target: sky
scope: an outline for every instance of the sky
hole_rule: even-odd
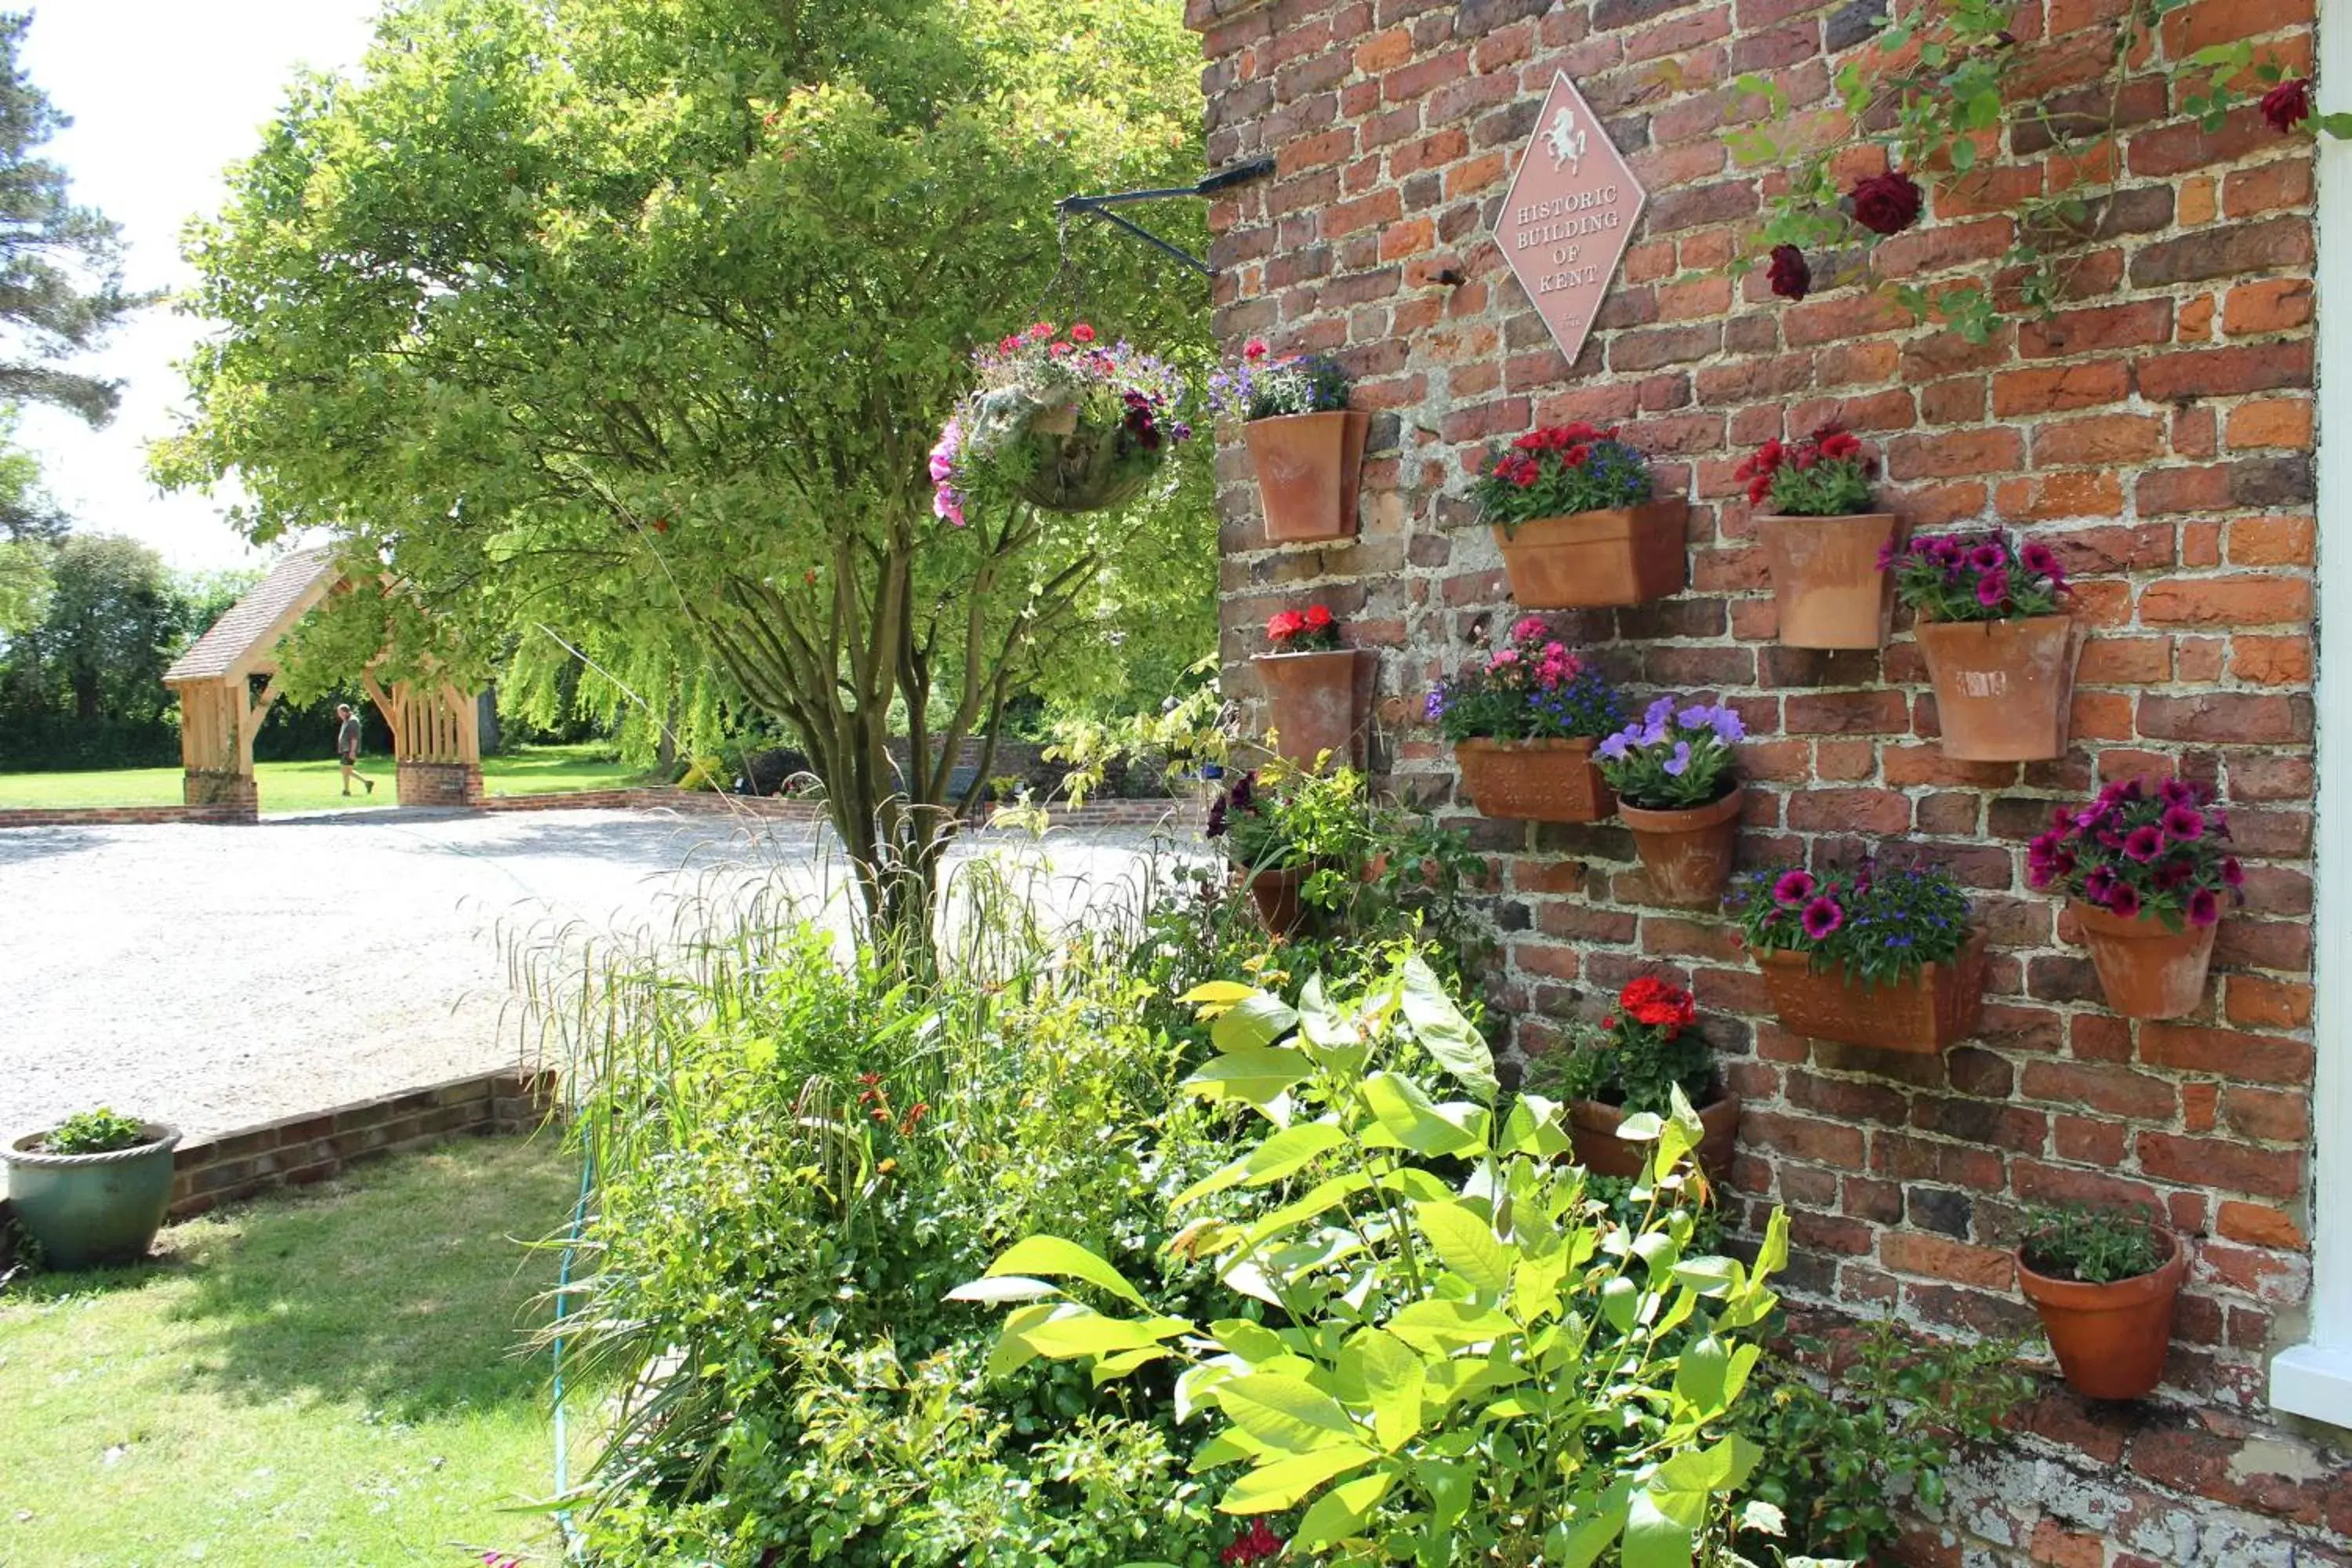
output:
[[[348,70],[363,54],[377,0],[37,0],[23,61],[32,79],[74,122],[45,149],[69,174],[75,201],[97,207],[122,226],[127,282],[135,289],[183,289],[194,278],[179,258],[178,236],[189,216],[216,210],[223,197],[222,171],[251,152],[298,69]],[[144,476],[144,445],[172,431],[184,402],[177,363],[205,329],[167,304],[153,307],[118,331],[88,367],[125,383],[121,406],[110,426],[94,432],[65,411],[27,408],[19,437],[42,458],[49,489],[83,531],[128,533],[156,548],[173,567],[207,570],[263,563],[222,519],[223,499],[159,493]]]

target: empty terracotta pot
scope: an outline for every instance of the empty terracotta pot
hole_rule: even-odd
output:
[[[1456,754],[1464,785],[1480,815],[1495,818],[1567,823],[1592,822],[1609,816],[1616,803],[1592,758],[1597,741],[1581,738],[1511,741],[1479,738],[1457,742]]]
[[[2194,1013],[2201,1004],[2218,926],[2186,925],[2179,932],[2168,931],[2159,920],[2146,914],[2128,920],[2077,900],[2069,905],[2090,952],[2109,1007],[2124,1016],[2152,1019],[2178,1018]]]
[[[2082,640],[2072,616],[2053,616],[1993,622],[1920,622],[1916,631],[1936,695],[1944,754],[1956,761],[2011,762],[2054,759],[2065,754],[2074,673]]]
[[[1873,513],[1834,517],[1761,515],[1753,520],[1765,553],[1778,612],[1780,643],[1789,647],[1828,649],[1876,649],[1884,645],[1894,602],[1892,575],[1879,568],[1883,550],[1907,538],[1908,525],[1892,514]]]
[[[1308,912],[1301,899],[1301,888],[1310,870],[1305,867],[1289,867],[1244,873],[1248,889],[1255,905],[1261,922],[1269,933],[1277,936],[1293,936],[1305,925]]]
[[[1594,1174],[1619,1177],[1639,1177],[1646,1168],[1654,1145],[1617,1137],[1617,1129],[1629,1114],[1620,1108],[1594,1100],[1578,1100],[1569,1103],[1568,1130],[1577,1163]],[[1706,1131],[1698,1151],[1699,1164],[1711,1182],[1720,1184],[1727,1182],[1734,1156],[1742,1106],[1738,1097],[1727,1093],[1697,1110]]]
[[[1687,582],[1687,504],[1680,500],[1660,500],[1637,506],[1532,520],[1508,531],[1496,525],[1492,531],[1502,553],[1512,595],[1522,607],[1533,609],[1626,606],[1680,593]]]
[[[1729,795],[1706,805],[1683,809],[1652,810],[1620,800],[1617,814],[1633,834],[1644,873],[1657,900],[1671,905],[1712,907],[1719,902],[1732,869],[1745,795],[1744,786],[1736,786]]]
[[[2100,1399],[2137,1399],[2159,1384],[2168,1349],[2177,1299],[2187,1268],[2186,1249],[2176,1237],[2160,1230],[2154,1233],[2169,1250],[2167,1261],[2152,1273],[2106,1284],[2090,1284],[2050,1277],[2033,1270],[2021,1249],[2017,1264],[2021,1292],[2034,1304],[2067,1384],[2082,1395]]]
[[[1320,755],[1328,752],[1335,764],[1360,764],[1362,759],[1362,727],[1358,719],[1357,685],[1362,650],[1344,648],[1307,652],[1256,655],[1252,661],[1265,689],[1270,724],[1276,733],[1275,750],[1283,759],[1311,768]]]
[[[1360,475],[1370,416],[1367,412],[1347,410],[1255,419],[1244,425],[1244,435],[1257,478],[1267,540],[1276,543],[1352,538],[1357,533]]]
[[[1976,931],[1954,963],[1926,964],[1906,980],[1887,985],[1865,985],[1835,968],[1815,970],[1808,954],[1793,952],[1753,952],[1776,1014],[1784,1027],[1808,1037],[1916,1054],[1936,1054],[1975,1032],[1981,1010],[1986,963],[1986,935]]]

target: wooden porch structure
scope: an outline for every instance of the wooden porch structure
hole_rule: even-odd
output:
[[[329,551],[310,551],[289,555],[185,652],[163,676],[181,700],[184,799],[189,805],[228,805],[258,814],[253,746],[262,721],[279,695],[277,651],[287,633],[330,595],[352,590],[352,579],[335,565]],[[393,732],[398,802],[403,805],[464,805],[479,802],[481,788],[478,703],[448,683],[395,682],[388,692],[370,668],[361,672],[361,682]]]

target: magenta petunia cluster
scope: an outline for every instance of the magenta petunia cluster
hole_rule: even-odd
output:
[[[2014,544],[2001,533],[1922,536],[1899,548],[1892,542],[1881,549],[1880,569],[1894,574],[1898,598],[1926,617],[1937,621],[2008,620],[2056,614],[2072,591],[2063,564],[2048,546],[2035,540]]]
[[[2170,930],[2211,926],[2221,919],[2225,897],[2242,903],[2245,875],[2242,863],[2225,848],[2231,833],[2225,813],[2214,807],[2210,788],[2193,781],[2135,779],[2108,784],[2088,805],[2055,810],[2050,827],[2028,845],[2029,880],[2038,889],[2058,889],[2121,919],[2156,919]]]

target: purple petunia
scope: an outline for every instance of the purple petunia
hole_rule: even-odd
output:
[[[1975,591],[1975,596],[1979,604],[1988,607],[1997,607],[2008,599],[2010,581],[2006,569],[1997,568],[1987,572],[1979,579]]]
[[[2145,864],[2152,862],[2164,851],[2165,841],[2163,833],[2153,825],[2144,825],[2130,832],[2123,840],[2122,852],[2134,860]]]
[[[2204,816],[2194,808],[2184,804],[2168,807],[2162,818],[2163,832],[2171,838],[2184,842],[2194,841],[2204,837],[2207,824]]]
[[[1816,942],[1825,940],[1844,923],[1844,910],[1834,900],[1825,896],[1814,898],[1805,905],[1801,917],[1801,924],[1807,937]]]
[[[1692,749],[1688,741],[1678,742],[1674,752],[1663,764],[1664,771],[1670,776],[1680,777],[1688,771],[1692,759]]]
[[[1596,750],[1599,756],[1609,761],[1622,761],[1630,753],[1638,736],[1636,731],[1629,730],[1612,733],[1601,742]]]
[[[2009,563],[2008,553],[1999,542],[1988,541],[1975,546],[1969,553],[1968,565],[1981,573],[2004,569]]]
[[[2118,881],[2110,889],[2106,901],[2107,910],[2121,919],[2128,920],[2137,918],[2141,910],[2141,899],[2137,891],[2127,884]]]
[[[2221,868],[2224,885],[2233,889],[2243,888],[2246,878],[2242,863],[2235,857],[2223,858]]]
[[[2210,927],[2218,922],[2221,913],[2220,903],[2217,894],[2210,889],[2199,889],[2190,895],[2187,906],[2187,913],[2191,923],[2200,927]]]
[[[1775,903],[1785,909],[1796,908],[1811,897],[1817,887],[1816,879],[1804,870],[1793,869],[1783,874],[1775,883],[1772,894]]]
[[[2063,583],[2065,575],[2063,566],[2048,546],[2038,542],[2029,542],[2022,546],[2020,558],[2025,568],[2032,574]]]
[[[2097,865],[2086,875],[2083,887],[2083,896],[2088,902],[2104,907],[2118,883],[2118,879],[2110,868]]]

